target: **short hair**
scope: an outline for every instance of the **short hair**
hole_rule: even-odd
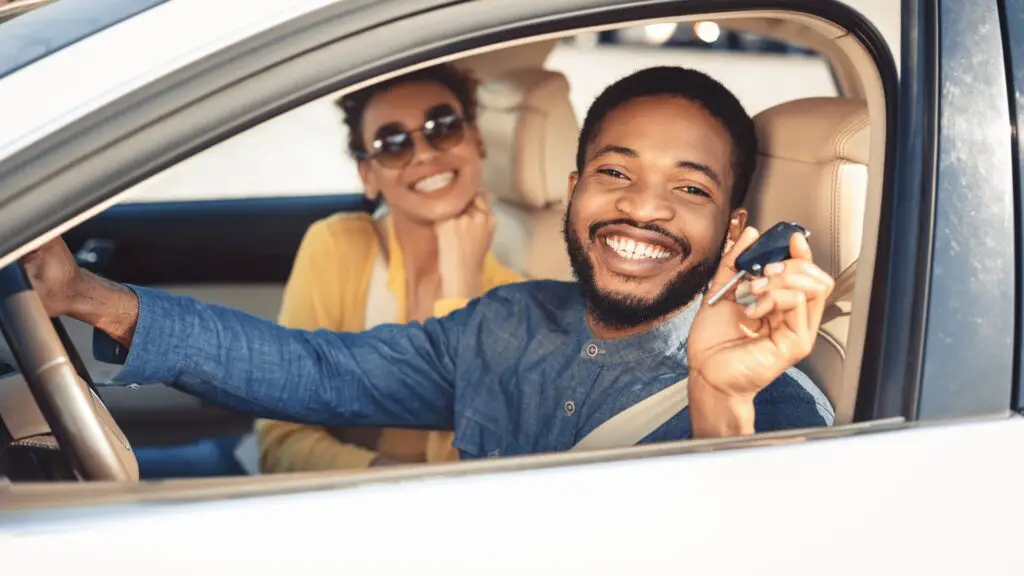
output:
[[[587,148],[596,138],[603,120],[617,108],[635,99],[651,96],[667,96],[685,99],[701,106],[725,127],[732,141],[732,169],[734,180],[731,196],[731,208],[735,209],[743,204],[752,179],[756,162],[757,138],[753,122],[736,97],[720,83],[709,76],[696,70],[679,67],[663,66],[644,69],[622,78],[606,88],[590,106],[580,132],[576,160],[576,169],[582,173],[585,162]]]
[[[449,63],[446,63],[419,70],[372,85],[355,92],[344,95],[335,102],[342,112],[348,131],[348,150],[354,159],[363,158],[367,151],[362,135],[363,125],[363,116],[367,105],[374,96],[400,85],[413,82],[433,82],[450,90],[459,102],[463,112],[464,121],[471,122],[475,121],[477,113],[477,93],[478,81],[473,75]]]

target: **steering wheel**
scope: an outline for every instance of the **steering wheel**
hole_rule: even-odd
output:
[[[54,325],[20,264],[16,263],[0,269],[0,324],[22,375],[38,408],[76,474],[84,480],[138,481],[138,465],[127,440],[100,399],[77,371]],[[69,339],[65,339],[68,346],[73,346]]]

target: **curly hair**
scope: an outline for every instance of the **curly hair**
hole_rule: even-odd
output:
[[[414,82],[432,82],[442,85],[455,95],[463,111],[464,119],[469,123],[475,121],[477,113],[477,94],[478,80],[471,74],[449,63],[445,63],[399,76],[346,95],[337,100],[336,104],[343,114],[345,123],[348,129],[348,152],[357,160],[363,158],[367,151],[362,136],[364,110],[370,100],[376,95],[403,84]]]
[[[634,73],[617,81],[605,89],[597,98],[588,111],[579,135],[576,163],[577,170],[582,172],[585,161],[587,147],[596,139],[602,122],[611,112],[634,99],[650,96],[671,96],[683,98],[701,106],[724,126],[731,137],[733,150],[732,167],[734,181],[731,193],[731,207],[735,209],[743,204],[754,173],[758,143],[755,128],[752,120],[734,94],[717,81],[705,74],[695,70],[678,67],[665,66],[648,68]]]

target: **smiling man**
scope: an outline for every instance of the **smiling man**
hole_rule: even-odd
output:
[[[381,326],[363,333],[292,331],[238,312],[147,289],[114,284],[79,269],[64,244],[56,240],[25,259],[26,267],[49,312],[88,321],[120,344],[113,355],[126,365],[116,382],[164,383],[233,408],[269,417],[329,425],[455,429],[455,444],[464,458],[567,450],[614,415],[686,378],[690,405],[645,437],[641,442],[748,434],[759,431],[830,425],[834,412],[820,391],[793,366],[810,352],[833,281],[814,264],[803,236],[792,237],[790,260],[766,268],[766,278],[742,287],[757,300],[744,308],[732,293],[712,306],[701,306],[702,293],[721,286],[734,274],[734,257],[756,239],[741,207],[755,165],[756,137],[751,119],[730,91],[700,72],[678,68],[654,68],[638,72],[608,87],[592,105],[580,135],[576,171],[569,176],[570,202],[563,231],[577,282],[533,281],[494,289],[455,313],[423,323]]]

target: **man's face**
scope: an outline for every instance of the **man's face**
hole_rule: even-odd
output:
[[[731,168],[732,142],[726,128],[700,106],[680,97],[640,97],[621,106],[605,117],[594,140],[588,145],[583,172],[570,175],[570,203],[565,222],[565,235],[573,270],[597,322],[612,329],[631,328],[650,322],[686,305],[706,287],[718,266],[727,237],[735,239],[747,222],[744,210],[730,211],[733,176]]]

